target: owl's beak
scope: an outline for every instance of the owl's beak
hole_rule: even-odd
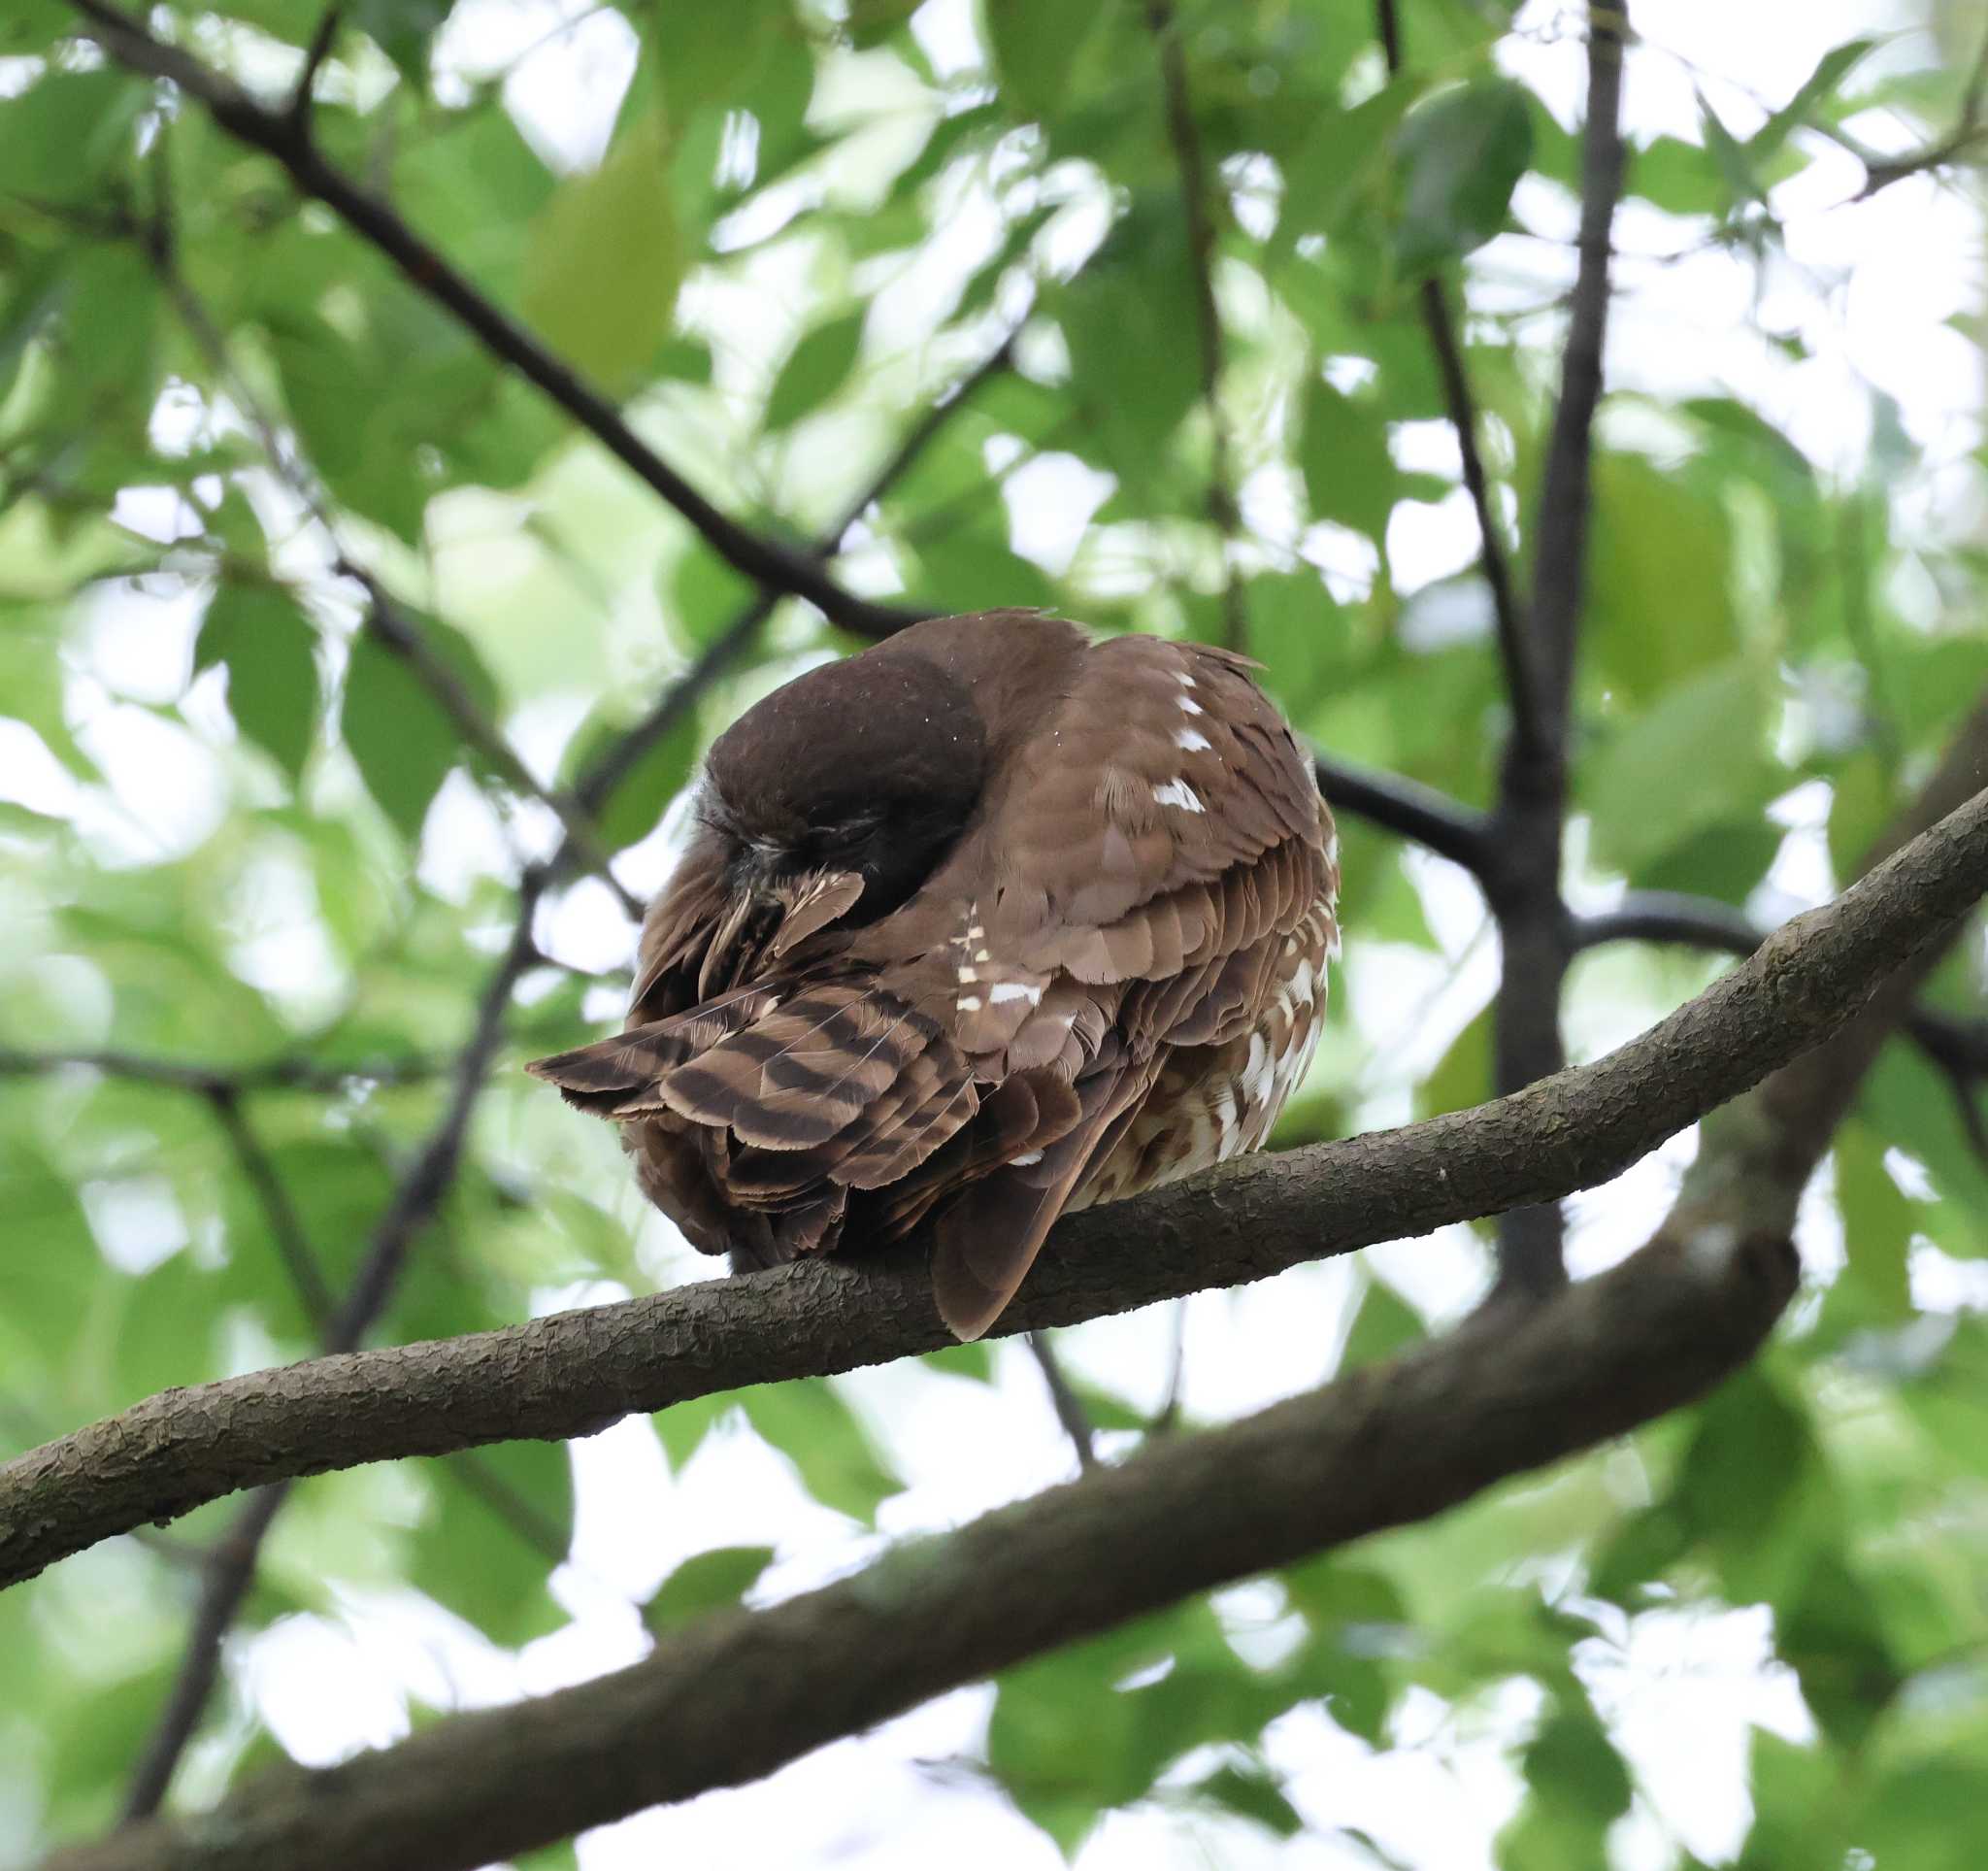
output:
[[[864,881],[858,872],[828,870],[803,874],[774,882],[751,885],[738,890],[712,935],[699,977],[698,993],[702,999],[747,980],[848,911],[861,895]]]

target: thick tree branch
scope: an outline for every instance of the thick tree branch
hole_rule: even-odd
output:
[[[1792,920],[1697,998],[1617,1052],[1478,1108],[1402,1129],[1263,1158],[1065,1220],[997,1330],[1010,1333],[1075,1321],[1217,1286],[1263,1278],[1298,1263],[1595,1186],[1818,1042],[1862,1007],[1873,984],[1951,929],[1988,885],[1988,792],[1983,792],[1832,903]],[[812,1261],[744,1280],[719,1281],[463,1338],[331,1357],[163,1394],[0,1466],[0,1584],[19,1580],[104,1538],[282,1477],[514,1439],[571,1437],[627,1415],[753,1383],[846,1370],[947,1344],[916,1256],[898,1254]]]
[[[1210,459],[1206,505],[1223,558],[1222,608],[1224,641],[1230,649],[1246,649],[1247,629],[1242,587],[1233,561],[1233,546],[1242,524],[1233,483],[1233,440],[1219,402],[1224,344],[1213,280],[1216,235],[1207,166],[1191,96],[1182,33],[1173,0],[1146,0],[1145,20],[1158,51],[1168,133],[1177,170],[1194,290],[1194,311],[1203,401],[1209,417]]]
[[[147,32],[141,23],[104,0],[69,0],[108,54],[136,73],[170,83],[202,105],[221,130],[279,161],[304,194],[322,203],[393,263],[413,284],[455,317],[493,354],[534,384],[687,520],[727,563],[753,581],[807,599],[847,628],[882,632],[910,620],[896,611],[856,597],[838,585],[807,551],[753,532],[722,513],[643,441],[612,403],[480,290],[381,199],[360,186],[326,160],[309,134],[308,117],[266,107],[226,77]]]
[[[1501,1479],[1592,1446],[1698,1396],[1750,1354],[1794,1289],[1793,1258],[1783,1240],[1747,1240],[1709,1254],[1693,1239],[1662,1238],[1621,1266],[1509,1323],[1484,1322],[1217,1431],[1153,1442],[1137,1457],[977,1520],[951,1537],[907,1545],[857,1576],[768,1610],[711,1618],[628,1670],[508,1708],[455,1716],[394,1747],[324,1772],[278,1771],[201,1821],[151,1826],[55,1857],[52,1871],[441,1871],[479,1865],[646,1807],[753,1779],[836,1737],[856,1732],[945,1690],[1202,1590],[1389,1527],[1423,1520]]]

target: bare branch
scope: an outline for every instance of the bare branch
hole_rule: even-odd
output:
[[[316,79],[333,46],[341,21],[342,8],[335,4],[326,8],[307,49],[304,62],[292,92],[286,115],[300,138],[309,137]]]
[[[1213,1286],[1259,1279],[1302,1262],[1595,1186],[1825,1037],[1866,1003],[1871,985],[1950,931],[1988,885],[1988,792],[1981,793],[1829,905],[1794,919],[1695,999],[1615,1052],[1476,1109],[1396,1130],[1240,1162],[1214,1174],[1067,1219],[996,1330],[1012,1333],[1071,1322]],[[573,1436],[639,1412],[748,1384],[845,1370],[948,1344],[915,1255],[853,1255],[802,1263],[744,1280],[718,1281],[445,1342],[362,1352],[169,1392],[0,1466],[0,1584],[19,1580],[104,1538],[287,1475],[516,1439]]]
[[[1323,753],[1314,753],[1314,767],[1320,790],[1335,812],[1349,811],[1384,829],[1415,841],[1469,871],[1483,885],[1495,869],[1488,818],[1408,777],[1357,768]]]
[[[239,1089],[227,1084],[211,1087],[207,1095],[246,1180],[259,1204],[279,1257],[308,1320],[321,1334],[334,1311],[332,1297],[300,1218],[270,1158],[242,1111]]]
[[[1206,163],[1192,103],[1182,36],[1173,0],[1147,0],[1144,18],[1158,50],[1169,136],[1178,173],[1193,284],[1202,395],[1210,426],[1210,464],[1206,503],[1223,556],[1222,605],[1224,641],[1230,649],[1246,649],[1247,629],[1242,588],[1233,561],[1233,545],[1242,525],[1233,484],[1233,441],[1219,403],[1224,346],[1213,282],[1216,237]]]
[[[1591,501],[1590,465],[1609,297],[1610,230],[1623,177],[1623,146],[1619,119],[1623,41],[1629,25],[1621,0],[1596,0],[1590,5],[1579,254],[1558,400],[1540,496],[1532,602],[1525,631],[1527,662],[1537,684],[1532,734],[1515,723],[1503,765],[1492,837],[1502,868],[1487,884],[1501,937],[1502,980],[1493,1014],[1494,1085],[1503,1092],[1557,1071],[1566,1063],[1559,1011],[1570,952],[1560,885],[1574,652],[1582,601]],[[1500,1219],[1498,1296],[1537,1295],[1564,1285],[1564,1217],[1557,1205],[1518,1208]]]
[[[1072,1387],[1046,1333],[1031,1330],[1024,1341],[1040,1368],[1057,1420],[1073,1446],[1080,1470],[1087,1471],[1097,1466],[1094,1426],[1082,1401]]]
[[[613,405],[480,291],[383,201],[332,166],[290,114],[273,110],[180,49],[161,42],[107,0],[69,0],[108,54],[136,73],[173,84],[203,106],[222,131],[278,160],[303,193],[321,202],[400,269],[410,283],[455,317],[492,353],[534,384],[688,521],[725,561],[750,579],[812,602],[833,619],[850,628],[881,634],[911,619],[897,611],[856,597],[835,583],[807,551],[755,533],[725,515],[643,442]]]

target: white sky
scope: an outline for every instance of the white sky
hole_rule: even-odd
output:
[[[1854,160],[1831,154],[1785,188],[1790,255],[1765,278],[1723,253],[1657,264],[1690,243],[1690,228],[1635,204],[1618,220],[1623,292],[1610,337],[1610,384],[1667,394],[1724,385],[1754,399],[1828,470],[1859,460],[1870,385],[1889,393],[1930,462],[1912,514],[1930,534],[1979,524],[1979,482],[1959,465],[1980,438],[1981,356],[1947,320],[1979,301],[1981,218],[1961,197],[1922,179],[1847,207],[1863,179]],[[646,1645],[633,1608],[683,1555],[717,1545],[763,1541],[780,1553],[760,1592],[773,1598],[848,1570],[879,1543],[808,1498],[782,1458],[747,1435],[716,1436],[674,1478],[645,1419],[574,1446],[580,1510],[573,1558],[556,1583],[573,1622],[512,1658],[420,1601],[365,1600],[341,1617],[295,1618],[230,1649],[231,1675],[298,1759],[322,1763],[407,1732],[405,1692],[446,1705],[494,1702],[578,1681],[639,1656]],[[751,1787],[631,1820],[581,1841],[585,1871],[833,1862],[868,1871],[1050,1867],[1059,1854],[970,1770],[992,1692],[970,1688]],[[1749,1820],[1743,1774],[1747,1722],[1805,1736],[1808,1719],[1786,1673],[1762,1667],[1772,1648],[1764,1612],[1652,1613],[1593,1642],[1588,1680],[1636,1769],[1640,1797],[1614,1841],[1623,1871],[1655,1871],[1683,1847],[1711,1861],[1732,1854]],[[1412,1696],[1382,1756],[1308,1709],[1275,1726],[1269,1750],[1309,1821],[1363,1826],[1407,1865],[1482,1871],[1520,1792],[1503,1753],[1536,1714],[1535,1697],[1519,1685],[1463,1712]],[[227,809],[222,771],[199,741],[116,699],[175,690],[185,634],[111,605],[92,626],[91,661],[117,692],[84,675],[74,701],[116,803],[86,802],[37,746],[0,738],[0,793],[73,812],[130,860],[191,848]],[[843,1384],[912,1486],[882,1512],[882,1534],[946,1526],[1067,1476],[1071,1460],[1026,1353],[1004,1346],[992,1387],[887,1368]],[[1841,38],[1902,17],[1879,0],[1814,0],[1801,7],[1667,0],[1630,62],[1626,112],[1633,134],[1697,136],[1696,81],[1742,135]],[[1408,1089],[1490,991],[1497,961],[1472,891],[1441,862],[1416,858],[1412,869],[1445,953],[1353,954],[1342,982],[1377,1060],[1360,1086],[1372,1122],[1406,1116]],[[581,0],[472,0],[449,25],[444,63],[488,71],[542,41],[506,96],[538,144],[570,166],[596,155],[634,55],[626,24],[611,11],[548,37]],[[1185,1403],[1190,1416],[1219,1421],[1317,1381],[1362,1275],[1341,1262],[1186,1305]],[[1313,1835],[1279,1846],[1255,1829],[1153,1807],[1111,1819],[1083,1850],[1081,1871],[1197,1865],[1349,1867],[1370,1861]],[[1575,1268],[1605,1265],[1635,1243],[1691,1153],[1688,1137],[1574,1207]],[[1167,1381],[1173,1328],[1166,1310],[1064,1333],[1065,1357],[1138,1403],[1156,1404]],[[1070,456],[1017,473],[1006,490],[1018,546],[1060,564],[1103,485]],[[1461,1229],[1361,1257],[1433,1318],[1455,1317],[1481,1286],[1483,1253]],[[453,895],[504,856],[486,812],[469,786],[451,789],[430,826],[427,881]],[[1571,121],[1583,59],[1566,9],[1533,5],[1505,57]],[[1474,553],[1467,504],[1401,509],[1389,543],[1409,584],[1461,569]],[[1566,246],[1513,235],[1482,256],[1484,304],[1545,298],[1572,266]],[[605,891],[575,892],[553,927],[559,952],[609,969],[625,960],[628,937]],[[244,949],[245,973],[275,986],[322,976],[293,914]],[[723,294],[728,345],[743,355],[783,341],[785,292]],[[623,1190],[619,1205],[665,1279],[709,1273]],[[1574,1039],[1590,1052],[1640,1026],[1650,1010],[1636,1002],[1584,1013]],[[936,56],[960,54],[969,0],[930,0],[919,26]],[[929,326],[931,282],[911,279],[876,317],[909,339]],[[1570,230],[1566,198],[1533,184],[1518,203],[1528,227],[1562,243]],[[992,241],[985,205],[963,204],[947,244],[966,266]],[[1793,848],[1776,886],[1806,900],[1827,887],[1811,846]],[[133,1250],[172,1251],[153,1213],[104,1222]],[[1420,465],[1454,461],[1448,439],[1424,424],[1400,445]],[[888,79],[874,59],[845,76],[840,101],[859,105]],[[1815,356],[1791,367],[1760,333],[1799,328]],[[556,709],[526,724],[550,752],[572,722]],[[1855,126],[1871,144],[1902,146],[1910,130],[1875,117]],[[1890,56],[1923,60],[1925,38],[1907,35]],[[1825,1262],[1836,1250],[1825,1226],[1805,1244]],[[544,1295],[547,1309],[609,1293]],[[627,880],[652,885],[657,852]]]

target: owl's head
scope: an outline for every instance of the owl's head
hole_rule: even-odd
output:
[[[871,920],[906,900],[969,822],[980,795],[986,767],[987,732],[972,687],[961,675],[895,642],[854,657],[814,668],[759,701],[712,744],[698,810],[706,825],[723,842],[735,885],[772,887],[807,873],[847,872],[864,882],[857,920]]]

